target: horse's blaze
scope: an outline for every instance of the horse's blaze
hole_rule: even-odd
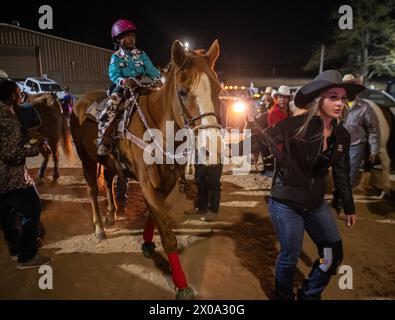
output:
[[[192,92],[196,97],[196,101],[199,108],[200,114],[215,113],[214,104],[212,100],[212,93],[210,79],[206,73],[202,73],[199,78],[199,80],[192,90]],[[216,158],[221,151],[221,145],[222,141],[219,130],[215,128],[205,129],[200,131],[202,131],[198,138],[198,148],[204,146],[208,150],[210,158]],[[215,126],[219,125],[217,120],[215,116],[209,116],[201,118],[202,125]]]

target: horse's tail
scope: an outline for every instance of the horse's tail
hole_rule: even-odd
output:
[[[64,154],[68,157],[66,158],[70,159],[72,156],[72,150],[71,135],[70,130],[67,124],[66,118],[63,115],[62,117],[61,135],[63,142],[62,146]]]

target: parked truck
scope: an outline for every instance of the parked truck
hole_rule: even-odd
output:
[[[57,97],[62,101],[66,94],[59,84],[53,80],[47,78],[33,77],[29,77],[22,81],[16,81],[20,87],[22,91],[28,94],[33,95],[50,92],[56,93]]]

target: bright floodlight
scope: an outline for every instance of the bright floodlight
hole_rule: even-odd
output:
[[[189,42],[185,42],[184,45],[185,49],[189,49],[190,47],[190,46]]]
[[[245,103],[241,101],[237,101],[233,106],[234,113],[235,112],[240,113],[244,112],[246,108],[246,104]]]

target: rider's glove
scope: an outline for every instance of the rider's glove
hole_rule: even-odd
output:
[[[132,89],[133,89],[140,86],[140,83],[134,78],[130,78],[122,80],[122,86]]]
[[[156,87],[160,87],[164,84],[163,83],[160,78],[157,77],[153,79],[153,85],[151,86]]]

